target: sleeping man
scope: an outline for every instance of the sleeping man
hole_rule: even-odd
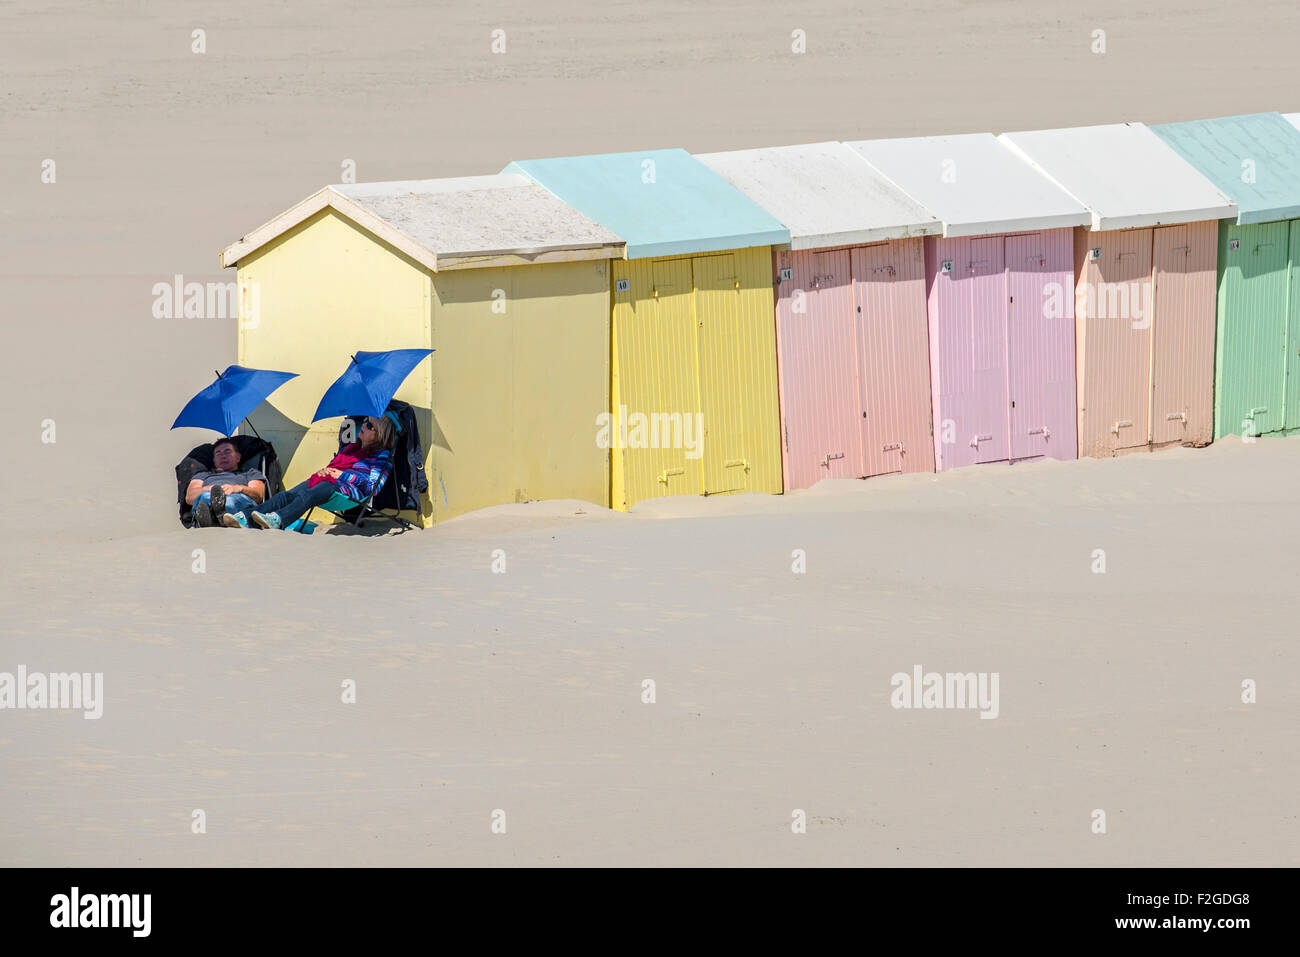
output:
[[[221,515],[228,513],[234,513],[264,502],[266,495],[266,476],[257,469],[239,470],[240,455],[234,442],[229,439],[223,439],[215,443],[213,451],[214,471],[197,473],[188,486],[186,492],[186,502],[192,506],[196,524],[201,528],[221,525]]]

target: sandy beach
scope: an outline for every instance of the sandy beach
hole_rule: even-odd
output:
[[[1184,4],[963,2],[639,4],[273,5],[19,2],[0,8],[2,398],[15,462],[0,472],[0,671],[103,672],[103,716],[52,710],[0,710],[0,865],[1299,865],[1300,658],[1293,623],[1300,619],[1300,439],[1224,440],[1208,448],[841,482],[780,496],[673,498],[617,513],[574,500],[499,506],[400,536],[184,530],[176,520],[174,463],[211,432],[167,429],[186,400],[236,357],[235,319],[158,319],[151,312],[156,282],[234,280],[216,266],[218,249],[329,182],[352,159],[360,181],[495,173],[511,159],[678,146],[693,152],[871,137],[1185,119],[1300,107],[1300,6],[1271,0],[1239,9],[1199,0]],[[923,671],[999,674],[998,710],[894,708],[891,676]],[[790,53],[795,29],[807,32],[807,54]],[[491,54],[494,29],[506,30],[507,53]],[[206,30],[206,53],[191,53],[193,30]],[[1090,52],[1096,29],[1106,30],[1107,53]]]

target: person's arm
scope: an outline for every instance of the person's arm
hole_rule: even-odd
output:
[[[246,484],[223,484],[221,487],[226,494],[242,494],[247,495],[257,503],[261,503],[265,498],[265,484],[262,480],[252,479]]]
[[[187,504],[192,506],[204,489],[203,481],[199,479],[192,479],[186,490],[185,500]]]

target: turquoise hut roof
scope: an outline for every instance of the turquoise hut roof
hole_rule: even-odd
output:
[[[684,254],[788,243],[789,230],[711,169],[680,148],[638,152],[569,157],[511,162],[502,173],[526,175],[560,199],[625,240],[627,259]]]
[[[1237,224],[1248,224],[1300,218],[1300,132],[1278,113],[1273,112],[1149,126],[1152,130],[1205,176],[1238,206]]]

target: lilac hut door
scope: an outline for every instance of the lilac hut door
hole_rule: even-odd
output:
[[[798,251],[778,253],[778,266],[792,269],[791,279],[781,281],[777,310],[782,406],[782,438],[785,455],[786,488],[807,488],[827,477],[854,478],[861,476],[861,453],[859,435],[858,380],[849,251],[845,250],[825,252]]]
[[[908,239],[853,249],[853,274],[859,356],[863,476],[903,471],[933,471],[927,317],[924,294],[925,270],[922,240]]]
[[[969,436],[957,433],[957,442],[969,441],[976,449],[974,462],[982,463],[1006,460],[1008,456],[1006,396],[1007,392],[1007,286],[1004,268],[1004,241],[1002,237],[970,240],[965,282],[969,288],[969,324],[974,392],[971,398],[973,433]]]
[[[1007,273],[1008,410],[1010,441],[1009,459],[1016,460],[1049,455],[1073,459],[1077,455],[1075,430],[1073,280],[1063,270],[1071,260],[1072,237],[1067,229],[1005,236]]]

